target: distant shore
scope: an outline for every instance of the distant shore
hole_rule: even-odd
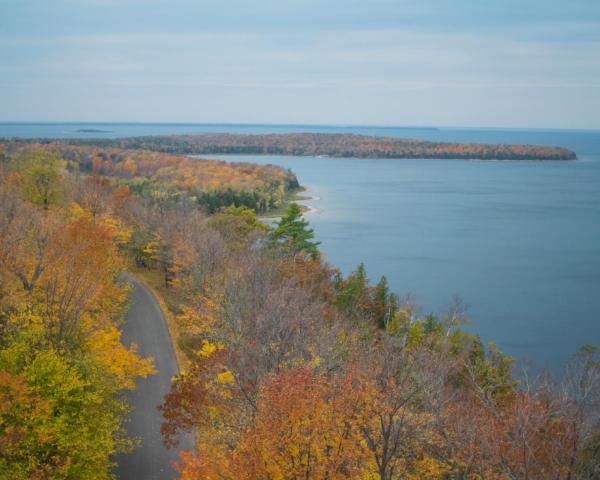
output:
[[[83,128],[75,130],[76,133],[112,133],[112,131],[111,130],[107,130],[88,128]]]
[[[368,158],[401,159],[469,159],[492,160],[575,160],[578,156],[571,150],[558,146],[551,146],[516,144],[494,144],[441,142],[392,137],[331,133],[232,134],[228,133],[205,133],[207,134],[185,135],[150,136],[108,139],[87,139],[53,140],[73,145],[90,145],[154,151],[168,154],[187,155],[238,154]]]

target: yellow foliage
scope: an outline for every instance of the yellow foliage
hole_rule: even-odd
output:
[[[199,356],[205,358],[209,357],[212,354],[216,351],[223,349],[223,344],[219,343],[212,343],[207,340],[203,340],[202,347],[198,353]]]
[[[70,205],[69,211],[69,215],[74,219],[86,218],[87,219],[91,218],[91,217],[90,213],[85,210],[80,204],[76,202],[72,202]]]
[[[322,361],[321,357],[317,355],[313,355],[310,361],[309,363],[308,361],[308,366],[311,368],[315,368],[315,369],[321,365]]]
[[[226,371],[217,374],[217,379],[221,384],[226,385],[227,385],[233,382],[234,380],[233,374],[228,370],[224,370]]]
[[[132,228],[125,226],[121,220],[110,215],[107,215],[102,218],[102,225],[111,233],[112,237],[116,244],[120,245],[124,245],[131,240],[132,234]]]
[[[429,456],[425,456],[415,462],[414,469],[415,467],[415,473],[409,474],[406,478],[410,480],[444,480],[452,473],[452,469],[448,464]]]
[[[123,345],[120,340],[121,333],[114,325],[110,325],[108,328],[93,332],[88,338],[88,344],[92,355],[104,369],[107,374],[113,378],[114,384],[127,389],[135,389],[135,377],[145,377],[151,374],[155,373],[151,358],[140,358],[137,354],[137,347],[134,343],[128,348]]]
[[[159,244],[156,242],[149,242],[143,247],[142,252],[150,256],[154,256],[158,251],[159,249]]]
[[[179,309],[183,312],[177,316],[177,323],[180,328],[188,334],[199,336],[203,334],[208,333],[210,329],[207,324],[210,323],[208,319],[199,314],[198,309],[183,305]]]

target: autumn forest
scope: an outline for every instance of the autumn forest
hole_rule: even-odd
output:
[[[438,142],[402,138],[347,134],[301,133],[283,134],[209,134],[136,137],[116,139],[93,139],[63,140],[65,144],[142,149],[173,154],[250,154],[371,158],[384,158],[401,159],[405,158],[444,159],[519,160],[574,160],[577,154],[566,148],[534,145],[458,143]]]
[[[128,436],[123,422],[130,408],[126,395],[138,380],[155,374],[154,361],[120,339],[130,288],[123,278],[125,271],[150,283],[163,299],[181,369],[165,399],[159,399],[163,441],[174,447],[181,432],[193,435],[195,449],[183,453],[176,467],[182,480],[359,480],[590,480],[600,478],[600,360],[595,345],[583,345],[559,374],[524,369],[496,347],[465,331],[466,310],[458,298],[441,315],[422,314],[411,298],[391,292],[385,277],[372,281],[359,258],[354,272],[345,276],[326,260],[300,207],[289,198],[301,186],[293,173],[278,167],[191,158],[182,154],[226,152],[397,157],[409,156],[467,158],[572,158],[568,150],[537,147],[470,147],[341,136],[298,135],[250,137],[220,135],[176,138],[165,137],[87,142],[0,142],[0,480],[107,480],[114,477],[115,455],[137,448],[137,440]],[[268,226],[258,214],[284,208],[281,219]]]

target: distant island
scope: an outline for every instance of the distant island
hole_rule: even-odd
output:
[[[75,130],[76,133],[113,133],[109,130],[105,130],[88,128],[85,128],[81,129]]]
[[[576,153],[566,148],[534,145],[458,143],[424,141],[413,139],[347,134],[295,133],[284,134],[207,134],[133,137],[114,139],[74,139],[64,141],[71,144],[81,144],[132,149],[141,149],[173,154],[244,154],[310,156],[405,159],[464,159],[499,160],[576,160]]]

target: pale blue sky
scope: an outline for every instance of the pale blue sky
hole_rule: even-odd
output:
[[[334,0],[0,0],[0,120],[218,122],[469,126],[510,127],[600,128],[600,0]]]

